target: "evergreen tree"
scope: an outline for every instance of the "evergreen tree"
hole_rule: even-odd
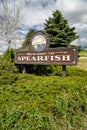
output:
[[[33,30],[32,28],[26,35],[25,39],[22,45],[22,48],[26,48],[29,44],[30,39],[31,37],[35,32],[34,28]]]
[[[75,33],[75,29],[74,27],[70,27],[67,20],[63,17],[60,11],[56,10],[52,15],[54,17],[49,17],[44,24],[45,26],[45,28],[44,28],[48,35],[49,35],[50,39],[50,47],[66,47],[70,46],[70,42],[71,42],[76,39],[78,38],[76,31]]]
[[[14,62],[14,49],[10,48],[9,50],[9,48],[4,52],[3,57],[3,58],[8,60],[12,62]]]
[[[0,55],[0,75],[3,74],[8,74],[9,77],[9,73],[18,72],[18,70],[15,65],[14,62],[14,51],[11,47],[11,49],[8,48],[4,53],[1,57]]]

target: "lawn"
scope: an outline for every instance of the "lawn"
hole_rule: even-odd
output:
[[[87,70],[87,50],[83,50],[79,52],[78,55],[79,55],[77,68],[84,69],[82,70]]]
[[[78,59],[78,63],[77,67],[84,70],[87,70],[87,57],[81,57]]]
[[[87,57],[87,50],[83,50],[79,52],[79,56],[82,57]]]

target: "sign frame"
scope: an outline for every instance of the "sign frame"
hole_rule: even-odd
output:
[[[36,52],[26,51],[16,52],[14,56],[15,56],[15,64],[31,64],[44,65],[48,65],[52,64],[57,65],[77,65],[77,57],[78,59],[77,53],[77,49],[75,48],[61,48],[53,49],[53,48],[46,51],[40,52]]]

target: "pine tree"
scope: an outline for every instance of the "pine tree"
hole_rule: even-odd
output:
[[[36,30],[32,29],[26,34],[25,39],[22,45],[22,48],[26,48],[29,44],[29,43],[31,36],[36,32],[34,31]]]
[[[50,39],[50,47],[66,47],[70,46],[70,43],[74,40],[78,38],[76,31],[75,33],[75,29],[74,27],[70,27],[68,23],[68,19],[67,21],[62,15],[60,11],[56,10],[52,15],[54,17],[49,17],[44,24],[45,26],[45,28],[44,28],[48,35],[49,35]]]

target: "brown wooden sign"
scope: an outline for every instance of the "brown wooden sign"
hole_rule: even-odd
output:
[[[66,76],[66,65],[77,65],[77,58],[78,60],[77,49],[75,48],[49,48],[50,39],[49,38],[47,34],[43,31],[37,31],[31,38],[29,42],[29,46],[27,51],[23,51],[15,52],[15,64],[22,64],[23,66],[23,68],[22,73],[26,73],[26,68],[25,64],[33,64],[48,65],[52,64],[57,65],[62,65],[62,76]]]
[[[47,65],[51,64],[60,65],[76,65],[77,63],[77,49],[73,48],[60,48],[56,49],[49,49],[45,51],[38,52],[32,51],[27,51],[23,52],[25,51],[17,52],[15,54],[15,63],[18,64],[40,64],[44,65],[43,64]]]

